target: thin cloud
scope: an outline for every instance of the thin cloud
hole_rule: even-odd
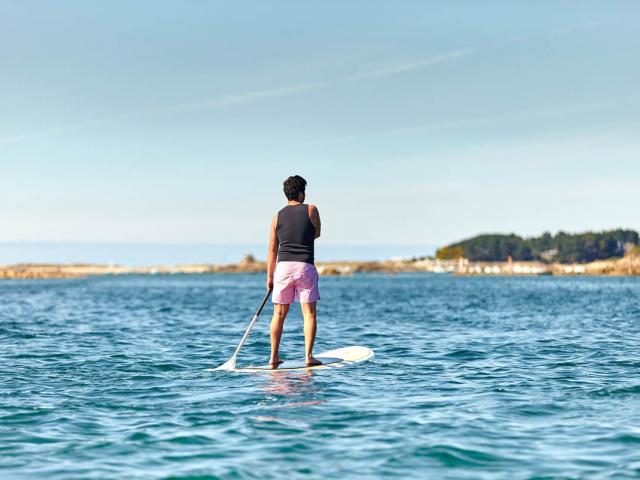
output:
[[[107,120],[95,120],[81,123],[75,123],[49,129],[36,131],[28,133],[4,137],[0,137],[0,145],[20,142],[26,140],[53,135],[70,131],[74,131],[86,128],[97,127],[109,123]],[[113,122],[118,119],[112,119]]]
[[[0,144],[6,144],[15,143],[30,139],[49,135],[58,131],[60,130],[56,128],[55,132],[53,130],[37,132],[30,133],[13,136],[5,137],[0,137]]]
[[[391,65],[383,68],[351,75],[339,80],[333,81],[295,84],[272,89],[248,92],[200,101],[158,108],[150,111],[140,112],[139,115],[145,116],[150,114],[175,112],[214,108],[230,105],[248,103],[265,99],[282,97],[329,88],[352,82],[363,81],[396,75],[427,67],[455,59],[471,53],[473,48],[467,48],[441,54],[419,61],[408,63]]]
[[[367,71],[351,75],[339,80],[333,81],[293,84],[271,89],[252,91],[217,97],[200,101],[166,106],[86,123],[68,125],[46,130],[29,133],[8,137],[0,138],[0,144],[6,144],[19,142],[30,139],[85,128],[100,126],[110,123],[130,119],[142,118],[159,114],[173,113],[217,108],[226,106],[250,103],[271,98],[280,98],[329,88],[352,82],[363,81],[397,75],[449,61],[469,54],[473,51],[472,47],[441,54],[419,61],[401,64],[392,65],[380,69]]]
[[[317,90],[329,87],[333,83],[325,82],[295,84],[271,89],[248,92],[219,97],[202,101],[181,104],[159,108],[138,113],[143,116],[158,113],[166,113],[195,110],[221,107],[231,105],[249,103],[265,99],[283,97]]]
[[[566,35],[572,33],[576,31],[585,30],[589,30],[597,27],[604,24],[617,20],[617,18],[609,18],[607,19],[603,19],[595,20],[573,24],[562,27],[554,30],[550,32],[545,36],[550,37],[557,37]]]
[[[335,81],[315,82],[288,85],[271,89],[252,91],[218,97],[195,102],[164,106],[152,109],[84,123],[66,125],[50,129],[5,137],[0,137],[0,145],[21,142],[27,140],[80,129],[100,126],[119,121],[130,119],[142,118],[155,115],[217,108],[225,106],[244,104],[271,98],[278,98],[335,87],[344,84],[381,78],[398,75],[425,68],[457,59],[475,53],[477,47],[467,47],[462,49],[442,53],[426,59],[407,63],[392,65],[373,70],[356,73]],[[563,36],[579,30],[591,29],[616,19],[603,19],[569,25],[549,32],[544,36],[551,37]]]
[[[349,76],[344,80],[349,82],[373,79],[391,76],[423,68],[445,62],[470,54],[476,49],[470,47],[467,48],[441,54],[435,56],[424,60],[391,66],[383,68]]]

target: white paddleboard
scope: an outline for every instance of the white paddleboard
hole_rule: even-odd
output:
[[[313,356],[322,362],[322,365],[312,366],[306,366],[304,359],[285,361],[279,365],[277,369],[272,369],[269,365],[253,366],[238,368],[234,372],[249,373],[300,370],[338,368],[367,361],[374,357],[374,353],[371,349],[361,346],[350,346],[324,352]]]

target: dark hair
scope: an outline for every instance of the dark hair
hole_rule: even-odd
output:
[[[291,176],[286,179],[283,184],[283,189],[284,193],[288,200],[298,200],[299,194],[305,192],[306,185],[307,183],[305,179],[298,175],[294,175],[296,176]]]

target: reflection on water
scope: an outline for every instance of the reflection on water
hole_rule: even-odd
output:
[[[276,370],[272,372],[262,373],[259,374],[267,377],[267,384],[265,388],[265,393],[279,395],[285,397],[299,396],[317,393],[319,387],[313,382],[314,370],[308,370],[292,372],[286,371],[278,371]]]
[[[323,404],[326,400],[317,400],[309,399],[320,397],[322,386],[314,382],[314,370],[300,371],[276,371],[258,374],[266,376],[265,393],[270,400],[272,415],[261,415],[253,418],[259,422],[272,422],[287,425],[294,425],[299,428],[306,428],[310,425],[306,420],[305,409]],[[291,409],[302,409],[299,415],[295,412],[291,413]],[[286,416],[278,414],[283,412],[286,408]]]

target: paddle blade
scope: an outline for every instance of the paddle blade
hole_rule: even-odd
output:
[[[218,371],[235,371],[236,367],[236,359],[237,358],[233,357],[226,362],[213,370]]]

